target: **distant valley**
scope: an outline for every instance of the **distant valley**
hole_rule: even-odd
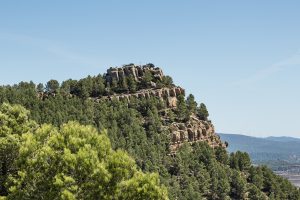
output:
[[[274,137],[260,138],[243,135],[233,134],[224,134],[220,134],[220,136],[223,141],[227,141],[229,143],[228,150],[230,152],[243,151],[248,152],[254,164],[259,165],[266,165],[270,167],[278,174],[287,178],[292,182],[299,187],[300,185],[300,139],[291,137]]]

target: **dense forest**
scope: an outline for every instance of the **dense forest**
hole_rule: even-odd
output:
[[[107,81],[106,75],[89,76],[80,80],[67,80],[60,83],[53,79],[44,84],[36,84],[32,82],[24,82],[11,86],[0,86],[0,101],[2,105],[0,111],[0,194],[1,198],[6,199],[177,199],[181,200],[200,199],[251,199],[255,200],[274,199],[282,200],[286,199],[295,200],[300,199],[300,191],[285,179],[275,175],[270,169],[264,166],[252,166],[248,153],[238,152],[229,154],[224,147],[213,148],[206,142],[185,143],[174,153],[170,152],[170,130],[163,128],[175,121],[187,121],[193,115],[204,121],[208,121],[208,111],[203,103],[198,105],[193,95],[179,96],[176,108],[168,108],[165,101],[155,97],[124,99],[119,100],[114,98],[108,100],[102,97],[123,93],[130,94],[137,91],[153,87],[159,88],[170,87],[174,85],[171,77],[164,76],[160,80],[147,71],[140,81],[131,76],[117,80]],[[155,67],[151,63],[146,67]]]

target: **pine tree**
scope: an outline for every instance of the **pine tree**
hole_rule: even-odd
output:
[[[137,89],[137,85],[136,81],[135,81],[133,76],[131,75],[127,77],[128,87],[131,93],[132,92],[136,92]]]
[[[50,93],[56,93],[59,88],[59,82],[56,80],[51,80],[47,82],[46,87],[46,91]]]
[[[231,196],[237,199],[245,199],[246,189],[246,184],[247,184],[245,179],[241,176],[240,172],[236,170],[233,170],[231,178]]]
[[[104,95],[105,91],[104,79],[103,79],[102,75],[99,74],[99,75],[95,77],[93,83],[92,96],[97,97],[102,96],[100,95]]]
[[[151,87],[151,82],[153,78],[153,77],[150,71],[145,71],[145,72],[142,79],[142,84],[143,88],[147,88]]]
[[[120,83],[122,89],[126,91],[129,89],[127,81],[127,79],[128,78],[124,77],[119,81],[121,81],[121,85]]]
[[[204,120],[207,121],[209,116],[209,113],[208,112],[205,104],[201,103],[199,108],[197,110],[197,114],[200,120]]]
[[[197,105],[197,103],[196,103],[194,95],[190,94],[187,98],[186,102],[187,104],[188,110],[192,113],[196,113]]]
[[[36,88],[37,92],[40,93],[44,92],[44,88],[45,89],[43,84],[41,83],[39,83]]]
[[[179,119],[179,120],[183,121],[187,121],[188,120],[190,116],[190,112],[189,111],[185,100],[183,95],[180,95],[178,98],[176,112]]]
[[[248,198],[248,199],[255,200],[267,200],[266,196],[254,185],[251,185],[248,191],[249,191]]]

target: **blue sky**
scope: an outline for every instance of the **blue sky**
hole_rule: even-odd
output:
[[[299,90],[300,78],[300,1],[270,1],[253,0],[245,1],[234,0],[222,1],[179,1],[173,0],[153,1],[90,1],[62,0],[44,1],[33,0],[19,1],[0,1],[0,84],[12,84],[24,80],[44,83],[52,77],[60,81],[70,78],[76,79],[105,72],[106,68],[129,63],[143,64],[151,62],[162,68],[166,74],[171,75],[176,83],[195,95],[198,102],[205,102],[218,132],[237,133],[258,136],[283,135],[300,137],[299,115],[300,111],[300,95]]]

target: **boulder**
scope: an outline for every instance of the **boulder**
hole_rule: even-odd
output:
[[[167,99],[167,103],[168,107],[173,108],[175,108],[177,105],[177,98],[173,97],[168,97]]]

